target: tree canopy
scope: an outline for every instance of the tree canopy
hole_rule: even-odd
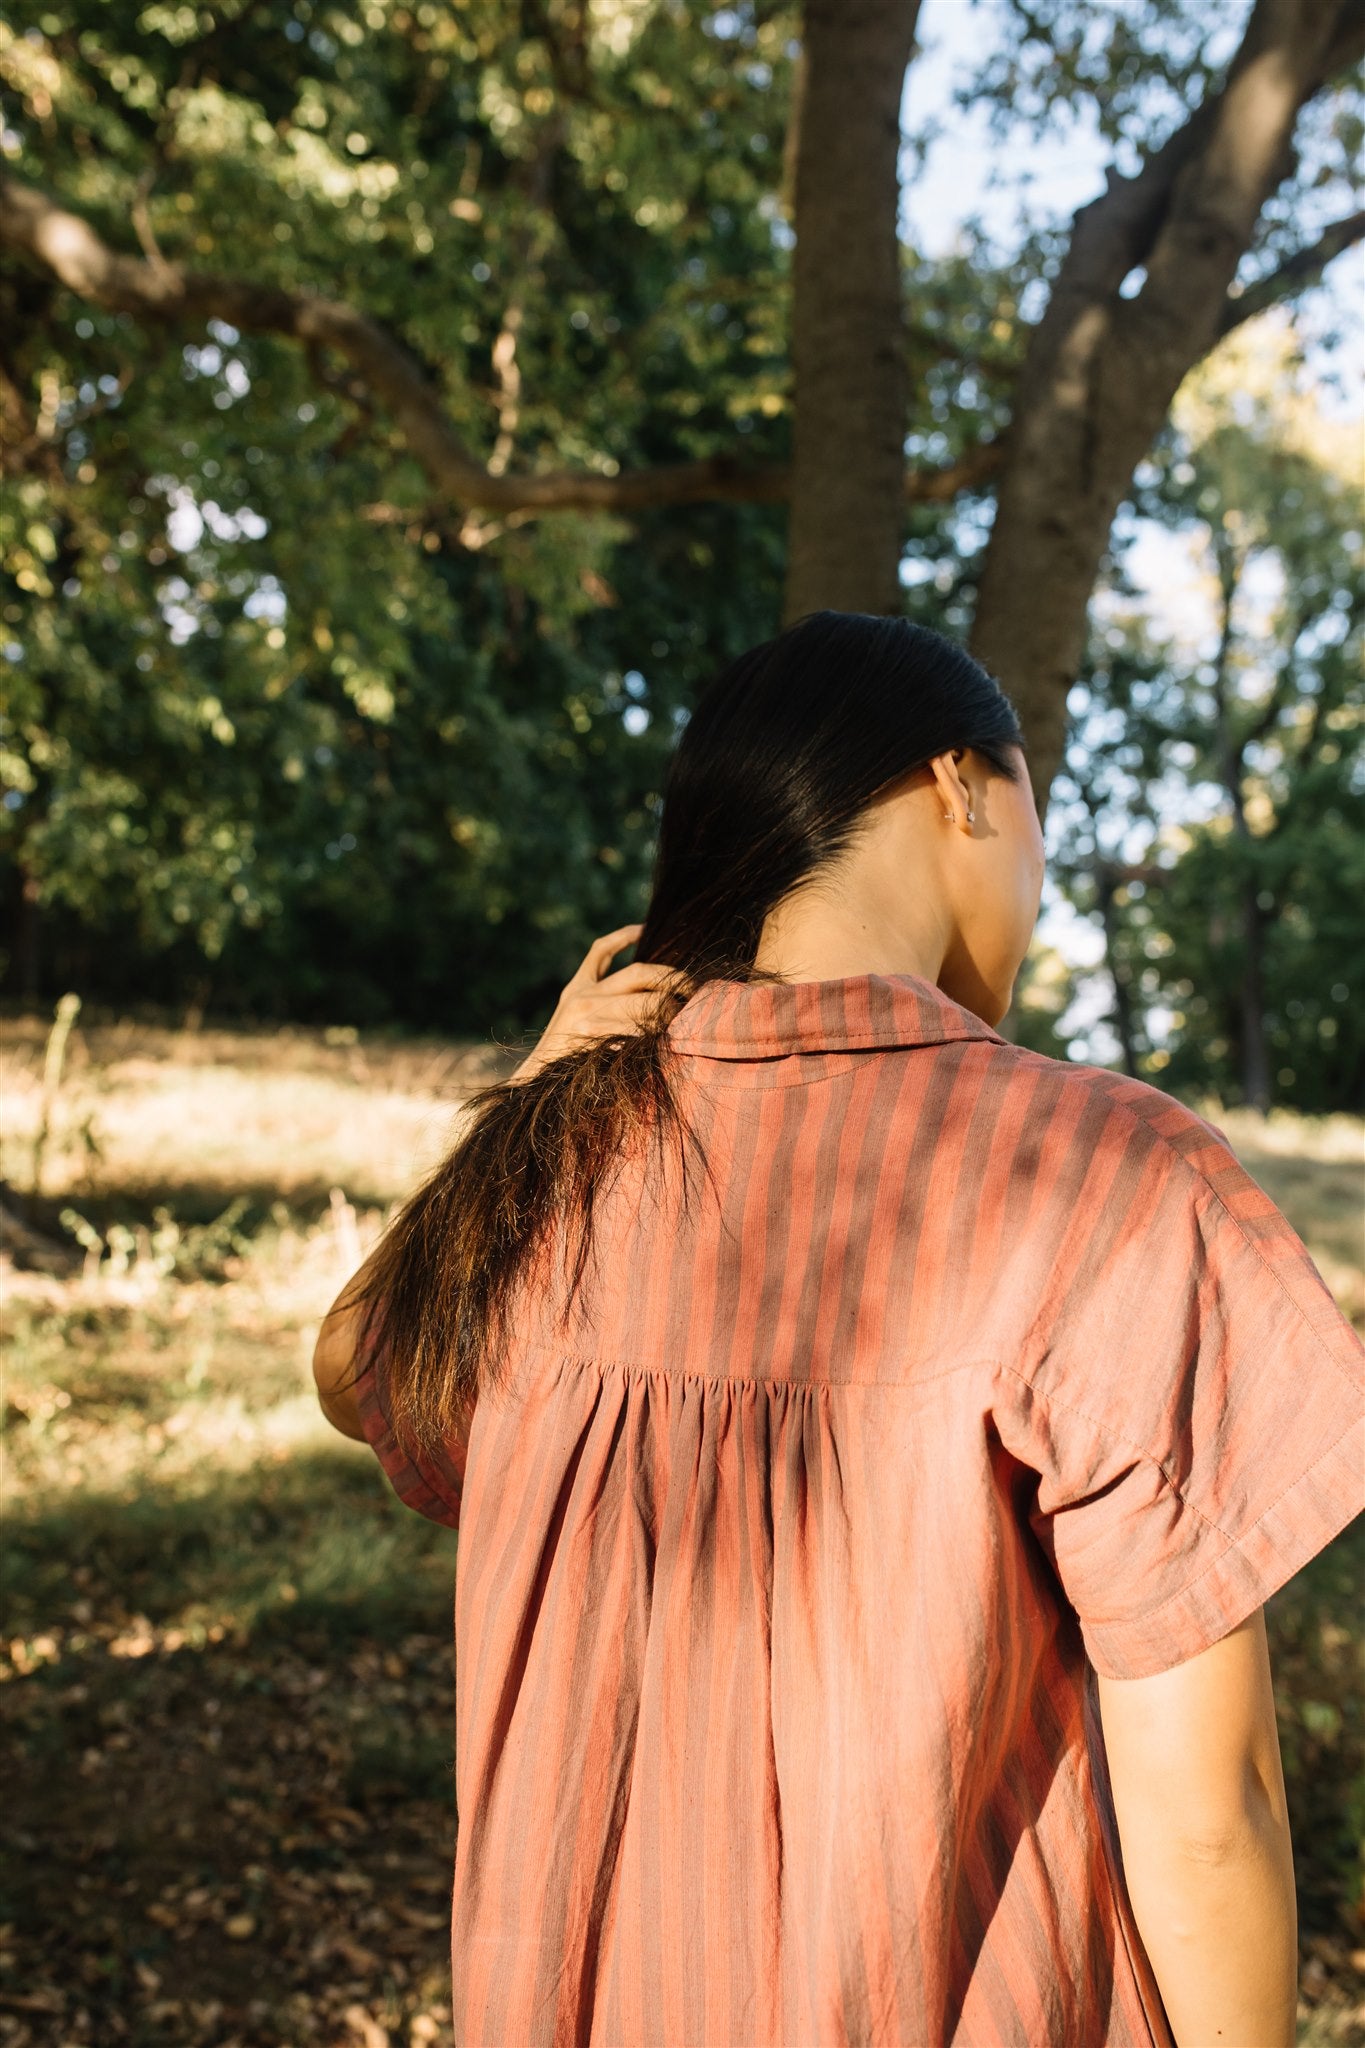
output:
[[[1042,804],[1065,757],[1069,693],[1087,666],[1086,617],[1116,511],[1143,498],[1134,474],[1161,444],[1174,393],[1223,335],[1306,289],[1365,225],[1351,207],[1365,29],[1342,0],[999,1],[962,106],[935,109],[940,127],[984,109],[997,139],[999,180],[1026,195],[1030,150],[1082,123],[1112,152],[1107,188],[1069,221],[1023,213],[1017,235],[970,221],[947,254],[895,237],[895,162],[884,154],[850,217],[826,145],[882,51],[894,69],[933,7],[857,0],[860,71],[828,56],[847,8],[645,0],[482,0],[460,5],[251,0],[226,8],[79,1],[14,7],[0,33],[0,433],[0,619],[8,685],[2,724],[8,989],[31,997],[72,984],[109,998],[501,1031],[541,1010],[590,936],[642,912],[663,764],[694,695],[716,667],[812,601],[905,610],[970,639],[1020,705]],[[925,138],[909,134],[900,155],[907,182]]]

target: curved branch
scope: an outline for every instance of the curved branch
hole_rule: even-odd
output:
[[[315,357],[323,347],[335,350],[391,418],[434,490],[448,503],[495,512],[582,510],[624,512],[702,502],[783,503],[789,495],[789,469],[784,463],[746,461],[728,454],[611,475],[591,472],[493,473],[468,452],[443,411],[439,396],[418,359],[384,325],[348,304],[307,290],[293,290],[226,275],[192,271],[173,263],[158,265],[110,249],[88,222],[38,189],[0,172],[0,248],[24,253],[85,301],[130,314],[147,324],[190,325],[217,318],[242,332],[266,333],[297,340]],[[978,446],[946,469],[906,472],[907,503],[942,502],[989,479],[1002,458],[999,440]]]
[[[1291,297],[1314,282],[1328,263],[1365,236],[1365,209],[1331,224],[1315,242],[1293,253],[1275,271],[1227,298],[1218,331],[1220,339],[1248,319]]]

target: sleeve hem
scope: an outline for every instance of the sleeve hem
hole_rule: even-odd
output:
[[[1232,1631],[1365,1510],[1365,1417],[1363,1413],[1238,1540],[1226,1538],[1226,1547],[1192,1581],[1153,1610],[1125,1620],[1097,1624],[1081,1618],[1081,1633],[1091,1664],[1102,1678],[1132,1678],[1154,1675],[1188,1660]]]

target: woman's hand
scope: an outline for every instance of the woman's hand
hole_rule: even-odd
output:
[[[522,1082],[550,1060],[600,1036],[640,1029],[655,991],[674,977],[677,970],[661,964],[637,962],[608,973],[609,961],[642,932],[643,925],[635,922],[596,939],[563,991],[541,1039],[510,1078]]]

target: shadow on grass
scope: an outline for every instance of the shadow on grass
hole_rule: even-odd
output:
[[[209,1483],[128,1484],[122,1491],[67,1494],[52,1508],[9,1512],[0,1571],[0,1596],[18,1628],[46,1632],[86,1613],[97,1623],[102,1592],[118,1614],[141,1614],[152,1626],[200,1629],[219,1621],[242,1642],[387,1640],[452,1619],[455,1534],[414,1515],[390,1494],[378,1469],[357,1456],[320,1450],[291,1452],[236,1472],[218,1472]]]
[[[0,1691],[0,1717],[15,1768],[1,1819],[0,1910],[12,1974],[0,1976],[0,2013],[21,2013],[25,2043],[124,2042],[182,2048],[234,2039],[278,2047],[372,2038],[346,2017],[353,2007],[403,2041],[417,2018],[449,2017],[449,1890],[454,1850],[453,1534],[412,1516],[360,1460],[310,1453],[197,1485],[143,1486],[127,1495],[93,1494],[8,1519],[2,1583],[14,1662]]]
[[[55,1196],[10,1189],[6,1198],[11,1209],[27,1226],[58,1243],[69,1242],[76,1256],[81,1249],[63,1221],[64,1212],[73,1211],[105,1236],[113,1225],[132,1230],[155,1231],[160,1218],[168,1214],[182,1232],[222,1236],[226,1250],[244,1250],[287,1227],[304,1233],[327,1221],[334,1182],[324,1177],[295,1181],[282,1193],[277,1177],[245,1181],[234,1172],[218,1179],[209,1174],[186,1180],[165,1177],[125,1179],[115,1190],[94,1186]],[[343,1191],[353,1209],[386,1212],[394,1205],[393,1192],[349,1183]]]

